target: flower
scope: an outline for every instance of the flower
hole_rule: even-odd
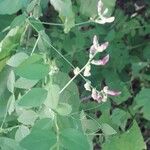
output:
[[[91,82],[89,80],[85,82],[87,83],[84,84],[84,87],[87,91],[91,91]]]
[[[91,75],[90,71],[91,69],[91,65],[89,63],[85,68],[83,75],[87,77]]]
[[[110,23],[114,21],[115,19],[115,17],[107,17],[106,15],[108,12],[108,8],[104,8],[104,6],[101,0],[98,1],[97,9],[98,13],[98,17],[96,18],[91,18],[91,20],[97,23],[101,24]]]
[[[108,95],[113,96],[117,96],[121,94],[121,92],[120,91],[116,91],[110,90],[109,91],[108,86],[106,86],[103,88],[103,92]]]
[[[109,54],[107,55],[101,59],[99,60],[93,60],[92,59],[91,64],[96,65],[106,65],[109,60]]]
[[[93,40],[93,44],[90,48],[90,52],[89,57],[91,58],[98,52],[102,52],[108,47],[109,43],[107,42],[106,42],[101,45],[98,43],[98,39],[96,35],[94,35]]]
[[[73,70],[74,74],[74,75],[78,75],[80,71],[80,69],[81,68],[77,67]]]
[[[94,88],[93,87],[91,97],[99,103],[100,103],[103,97],[102,96],[99,91],[98,91]]]
[[[115,19],[115,17],[107,17],[109,18],[102,16],[100,17],[102,18],[95,19],[95,22],[101,24],[110,23],[114,21]]]

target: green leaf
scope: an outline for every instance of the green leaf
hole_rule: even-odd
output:
[[[27,54],[23,52],[18,52],[20,53],[17,53],[10,58],[7,62],[7,65],[14,67],[17,67],[28,58],[28,55]]]
[[[36,130],[33,132],[32,132],[23,139],[20,143],[21,146],[28,150],[50,150],[50,149],[56,142],[56,135],[54,134],[55,133],[49,130],[38,130],[40,129]]]
[[[53,124],[53,120],[52,120],[49,118],[43,118],[45,119],[41,119],[37,121],[36,121],[32,129],[32,132],[36,131],[35,132],[38,130],[50,130],[52,128]]]
[[[105,136],[109,136],[117,133],[109,124],[103,123],[105,124],[101,124],[101,128]]]
[[[20,28],[21,27],[18,27],[11,29],[7,34],[4,39],[0,42],[0,59],[4,58],[10,54],[10,52],[15,51],[19,44],[22,33],[23,33],[24,27]]]
[[[69,32],[72,27],[74,27],[75,24],[75,20],[74,13],[72,9],[72,5],[71,0],[50,0],[51,4],[54,6],[55,10],[59,12],[59,16],[64,23],[64,32],[67,33]]]
[[[23,65],[30,65],[31,64],[43,62],[43,60],[42,55],[38,54],[34,54],[26,59],[24,59],[24,61],[20,64]]]
[[[14,27],[23,25],[25,23],[26,17],[23,13],[22,15],[20,15],[16,17],[15,17],[10,26],[12,27],[10,28],[14,28]]]
[[[136,105],[135,105],[134,109],[138,109],[141,108],[141,112],[143,113],[143,117],[148,120],[150,120],[150,108],[149,110],[150,102],[150,88],[143,88],[137,95],[135,98]]]
[[[15,13],[20,10],[23,6],[23,0],[13,0],[13,2],[10,0],[1,0],[0,3],[0,14],[11,14]]]
[[[4,137],[0,137],[0,146],[1,150],[26,150],[20,146],[19,143],[12,139]]]
[[[59,93],[60,89],[58,85],[56,84],[48,84],[48,86],[46,88],[48,92],[47,97],[44,103],[46,106],[47,107],[51,108],[55,110],[57,107],[59,100]]]
[[[23,125],[19,126],[19,127],[16,132],[15,135],[15,140],[19,142],[20,141],[27,136],[30,132],[29,128]]]
[[[23,107],[26,108],[30,108],[40,106],[45,100],[47,96],[47,91],[45,89],[41,88],[34,88],[32,89],[20,98],[18,102],[18,105]]]
[[[83,0],[80,0],[80,12],[84,15],[88,17],[93,17],[97,16],[98,12],[97,13],[97,8],[98,0],[85,0],[87,1]]]
[[[40,32],[44,30],[44,28],[41,22],[39,22],[41,21],[34,18],[30,18],[28,19],[33,28],[38,32]]]
[[[9,74],[7,82],[7,86],[8,90],[12,93],[14,93],[14,89],[15,79],[15,75],[13,71],[12,70]]]
[[[146,145],[145,144],[140,130],[136,122],[134,122],[133,126],[126,132],[120,135],[117,135],[112,137],[107,140],[106,141],[102,146],[102,150],[111,150],[109,149],[114,150],[139,150],[146,149]]]
[[[38,80],[32,80],[20,77],[15,83],[15,87],[17,88],[26,89],[30,89],[35,85],[37,84]]]
[[[15,69],[15,73],[20,76],[24,78],[30,79],[33,80],[38,80],[44,78],[47,74],[48,76],[49,71],[49,67],[48,65],[40,64],[31,64],[27,65],[21,65]]]
[[[2,121],[5,114],[7,110],[7,104],[9,99],[11,95],[12,94],[8,91],[7,86],[7,84],[8,76],[10,72],[10,69],[6,67],[0,72],[0,121]]]
[[[15,98],[14,94],[12,94],[9,99],[8,102],[8,114],[11,115],[11,114],[15,109]]]
[[[60,94],[60,102],[68,103],[68,104],[72,106],[72,112],[76,112],[79,111],[79,104],[80,100],[79,97],[79,93],[76,85],[73,81],[63,92],[63,93]],[[53,79],[53,84],[55,84],[59,85],[60,89],[61,89],[65,86],[68,81],[69,83],[70,78],[67,74],[62,72],[59,72],[52,77]]]
[[[29,125],[33,126],[35,121],[36,120],[38,116],[34,111],[30,110],[24,110],[18,118],[17,120],[21,123],[25,125]]]
[[[66,129],[61,132],[61,136],[60,139],[62,144],[66,149],[71,150],[80,150],[78,149],[85,150],[90,150],[90,145],[87,139],[87,138],[82,132],[75,129],[73,129],[69,128],[71,129]]]
[[[113,110],[111,117],[113,123],[120,127],[124,130],[127,122],[127,120],[129,116],[129,114],[123,110],[121,109],[116,108],[116,109]]]
[[[59,103],[56,110],[60,115],[65,116],[70,114],[72,110],[72,108],[69,104],[65,103]]]

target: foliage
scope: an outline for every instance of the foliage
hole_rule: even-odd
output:
[[[106,150],[110,149],[119,150],[136,150],[149,149],[150,145],[149,141],[150,117],[149,104],[150,94],[150,73],[149,69],[150,57],[150,47],[149,42],[150,24],[150,2],[146,0],[141,3],[132,0],[124,2],[121,0],[84,0],[12,0],[0,0],[0,106],[0,149],[5,150],[51,150],[55,149],[68,150],[82,150],[99,149]],[[98,51],[93,53],[93,48]],[[92,91],[86,91],[85,88]],[[100,4],[101,8],[97,8]],[[108,90],[113,89],[118,91]]]

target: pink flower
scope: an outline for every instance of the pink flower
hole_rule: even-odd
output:
[[[93,87],[91,97],[99,103],[100,103],[103,97],[99,94],[101,93],[99,92],[94,88]]]
[[[94,55],[98,52],[102,52],[108,47],[109,43],[107,42],[106,42],[101,45],[98,43],[98,39],[96,35],[94,35],[93,40],[93,44],[90,48],[90,55],[89,55],[91,59],[93,56]]]
[[[99,60],[93,60],[92,59],[91,64],[96,65],[106,65],[109,60],[109,54],[107,55],[101,59]]]
[[[98,46],[97,49],[98,52],[102,52],[108,47],[109,43],[110,42],[107,42],[103,43],[103,44]]]
[[[90,19],[97,23],[101,24],[110,23],[114,21],[115,19],[115,17],[107,17],[108,9],[109,8],[104,8],[104,5],[102,1],[100,0],[98,2],[97,9],[98,13],[98,17],[96,19],[92,18]]]
[[[108,86],[106,86],[103,88],[103,92],[108,95],[113,96],[117,96],[121,94],[121,92],[120,91],[116,91],[110,90],[109,91]]]

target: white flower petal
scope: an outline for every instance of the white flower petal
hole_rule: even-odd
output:
[[[84,88],[88,91],[91,91],[91,83],[92,82],[88,81],[84,84]]]
[[[90,71],[91,69],[91,65],[87,65],[85,68],[83,75],[87,77],[91,75]]]
[[[74,75],[78,75],[80,71],[80,69],[81,68],[77,67],[73,70],[74,74]]]

